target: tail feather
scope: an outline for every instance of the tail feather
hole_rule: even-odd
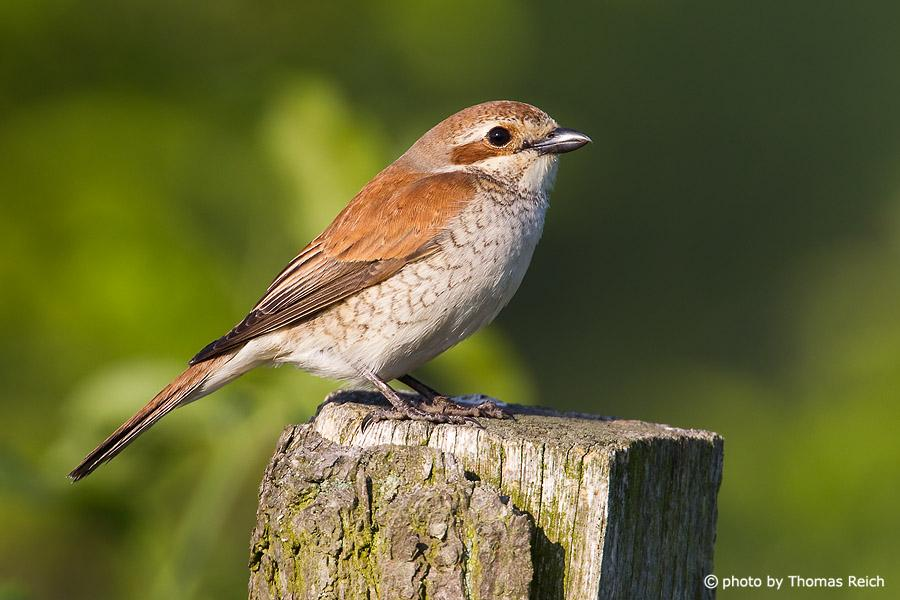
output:
[[[197,392],[210,376],[221,366],[231,358],[230,354],[221,356],[191,366],[171,382],[133,416],[116,430],[89,454],[83,460],[68,476],[73,482],[78,481],[91,473],[102,464],[112,459],[140,435],[167,414],[179,406],[198,397]]]

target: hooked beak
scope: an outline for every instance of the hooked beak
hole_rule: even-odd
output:
[[[573,151],[593,141],[586,135],[573,129],[559,127],[553,130],[544,138],[531,144],[530,148],[537,150],[539,154],[559,154]]]

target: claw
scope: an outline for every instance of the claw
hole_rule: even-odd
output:
[[[368,427],[372,421],[371,417],[371,413],[367,413],[362,419],[360,423],[360,433],[364,434]]]
[[[464,417],[466,424],[470,425],[478,429],[484,430],[485,428],[476,418],[467,416],[468,417]]]
[[[491,400],[487,400],[476,406],[482,416],[499,419],[511,419],[513,418],[511,413]]]
[[[372,425],[379,422],[387,420],[401,420],[411,418],[408,415],[393,409],[374,409],[365,415],[361,421],[360,426],[361,433],[364,433]]]

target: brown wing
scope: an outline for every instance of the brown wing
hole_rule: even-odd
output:
[[[329,227],[306,247],[276,278],[249,314],[227,334],[208,345],[191,359],[191,364],[202,362],[243,344],[253,338],[282,327],[299,323],[357,292],[385,280],[407,264],[430,254],[438,249],[436,242],[448,221],[462,209],[475,193],[473,175],[457,172],[426,176],[394,173],[390,167],[369,183],[335,219]]]

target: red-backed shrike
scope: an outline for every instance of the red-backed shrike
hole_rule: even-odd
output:
[[[478,104],[450,116],[422,136],[408,151],[371,180],[319,236],[303,249],[276,278],[250,313],[227,334],[204,348],[190,361],[190,366],[84,459],[68,476],[78,481],[115,455],[171,410],[208,394],[257,366],[289,363],[321,377],[374,385],[392,405],[372,414],[372,420],[399,418],[459,423],[478,417],[503,417],[506,413],[492,402],[471,406],[457,404],[412,377],[409,373],[492,321],[518,289],[542,232],[549,193],[556,174],[558,154],[578,149],[591,140],[584,134],[562,127],[537,107],[518,102],[500,101]],[[398,394],[387,383],[396,378],[420,393],[421,402]]]

